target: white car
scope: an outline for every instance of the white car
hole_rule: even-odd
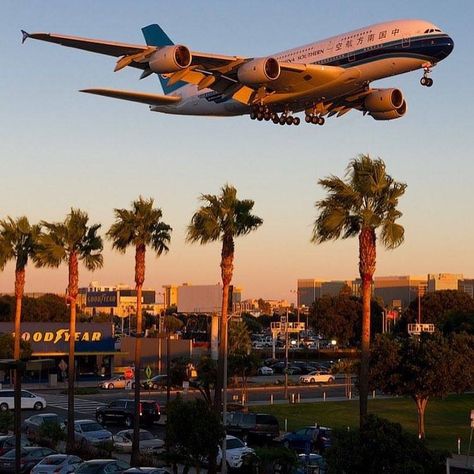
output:
[[[30,474],[67,474],[75,471],[79,466],[82,462],[82,459],[77,456],[64,454],[53,454],[46,457],[33,467]]]
[[[155,453],[160,451],[165,444],[163,440],[155,437],[148,430],[141,429],[139,436],[140,441],[139,444],[139,451],[142,453]],[[127,429],[119,432],[113,436],[114,448],[118,451],[126,453],[132,453],[132,447],[133,429]]]
[[[237,469],[242,466],[245,456],[255,454],[255,451],[251,448],[250,448],[243,442],[240,439],[230,435],[226,435],[226,460],[228,468]],[[217,458],[217,465],[220,466],[222,462],[222,451],[219,445],[219,450]]]
[[[26,390],[21,390],[21,409],[30,409],[41,410],[47,407],[46,399]],[[6,411],[14,409],[14,390],[0,390],[0,411]]]
[[[127,387],[127,383],[130,382],[131,386],[131,390],[135,388],[135,382],[132,380],[125,378],[125,376],[121,375],[119,376],[113,377],[109,380],[103,381],[98,384],[99,388],[106,389],[123,389]]]
[[[313,371],[308,374],[300,376],[299,381],[301,383],[334,383],[335,379],[334,375],[328,372],[320,371]]]
[[[263,375],[265,376],[274,374],[274,372],[272,368],[265,366],[259,367],[257,371],[258,375]]]

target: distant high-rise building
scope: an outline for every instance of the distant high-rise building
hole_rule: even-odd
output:
[[[321,287],[324,281],[325,280],[311,279],[297,279],[297,307],[303,307],[301,306],[311,307],[315,300],[321,297]]]
[[[464,292],[471,296],[473,299],[474,297],[474,279],[464,279],[459,281],[459,290]]]
[[[164,291],[163,290],[164,300],[164,308],[168,308],[172,306],[177,306],[178,296],[178,287],[174,285],[163,285],[162,287]]]
[[[459,290],[459,281],[464,279],[462,274],[439,273],[440,274],[428,274],[428,292],[431,292],[443,290]]]
[[[390,276],[374,277],[374,295],[382,299],[385,306],[395,308],[405,308],[409,305],[411,301],[417,298],[419,291],[422,296],[426,289],[427,281],[426,277],[420,276],[402,275],[404,276]]]
[[[342,290],[347,287],[351,294],[352,292],[352,280],[341,280],[339,281],[335,280],[333,281],[327,281],[322,283],[321,288],[321,296],[336,296],[340,295]]]

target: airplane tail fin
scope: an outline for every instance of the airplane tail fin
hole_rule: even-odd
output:
[[[174,43],[158,24],[152,24],[142,28],[142,32],[148,46],[166,46],[173,45]],[[170,94],[177,89],[187,84],[181,81],[176,83],[171,86],[168,85],[168,79],[164,77],[160,74],[157,75],[161,83],[163,90],[166,95]]]

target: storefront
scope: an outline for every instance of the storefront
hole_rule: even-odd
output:
[[[88,379],[93,380],[101,376],[109,376],[113,371],[114,354],[115,354],[112,326],[110,323],[92,323],[78,323],[76,327],[75,344],[77,375],[78,379],[84,380]],[[55,368],[39,369],[41,373],[28,373],[24,375],[26,379],[32,378],[32,381],[47,380],[49,373],[58,373],[58,380],[62,380],[66,377],[69,351],[69,323],[29,322],[24,322],[21,327],[22,331],[22,339],[30,344],[32,351],[32,359],[53,359]],[[13,322],[0,322],[0,333],[13,333]]]

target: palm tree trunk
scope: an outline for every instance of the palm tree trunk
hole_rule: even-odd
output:
[[[79,277],[78,266],[78,258],[76,252],[71,252],[69,260],[69,274],[68,297],[70,308],[69,341],[68,376],[68,399],[67,448],[67,452],[72,452],[75,444],[74,419],[74,402],[75,380],[76,375],[75,370],[75,350],[76,328],[76,302],[78,291],[78,281]]]
[[[227,355],[228,333],[228,323],[229,290],[233,273],[234,243],[231,236],[224,235],[223,244],[221,255],[221,273],[223,285],[222,296],[220,335],[219,360],[218,381],[220,378],[222,390],[222,418],[225,430],[225,426],[227,411]],[[222,461],[221,473],[225,474],[226,470],[226,433],[224,433],[222,444]],[[220,401],[218,407],[220,411]],[[216,393],[216,397],[220,391]]]
[[[135,261],[135,279],[137,295],[136,314],[137,325],[136,325],[134,373],[135,374],[134,381],[135,386],[134,393],[134,411],[133,430],[132,447],[131,466],[140,467],[139,437],[140,429],[140,382],[141,360],[142,317],[142,290],[145,277],[145,258],[146,248],[144,244],[136,246]]]
[[[371,314],[370,310],[371,298],[373,275],[375,271],[376,257],[375,231],[372,228],[368,227],[362,229],[359,238],[359,270],[362,282],[362,324],[361,347],[361,358],[359,379],[360,411],[360,426],[362,427],[364,421],[367,415],[369,381],[370,338]]]
[[[418,435],[419,439],[424,439],[425,437],[424,415],[427,403],[428,403],[428,398],[416,397],[415,396],[416,407],[417,405],[418,425]]]
[[[24,292],[25,280],[25,268],[16,269],[15,276],[15,289],[16,307],[15,311],[14,338],[14,358],[16,362],[16,367],[14,377],[14,422],[15,444],[15,468],[16,472],[20,472],[21,466],[21,381],[20,356],[21,326],[21,316],[22,300]]]

